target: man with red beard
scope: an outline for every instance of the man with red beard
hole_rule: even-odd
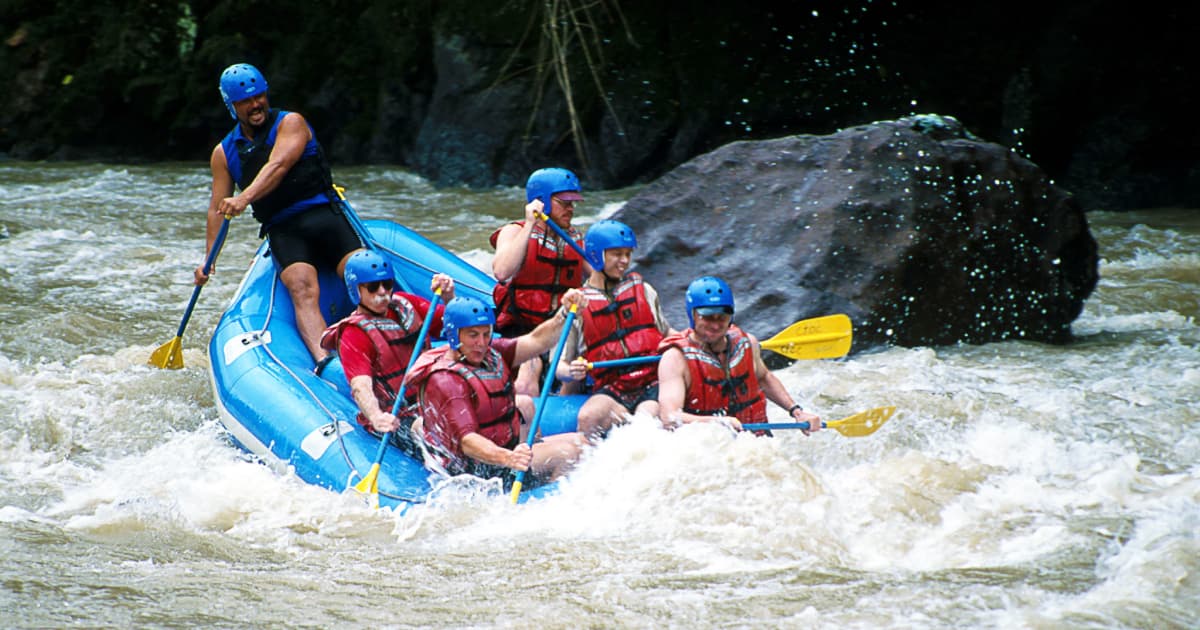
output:
[[[333,189],[331,173],[323,151],[307,121],[298,113],[269,108],[266,78],[253,66],[244,63],[231,65],[221,75],[219,87],[225,105],[237,124],[211,153],[212,186],[206,225],[206,252],[211,251],[224,220],[238,216],[250,206],[255,219],[261,223],[259,237],[270,237],[270,250],[293,303],[297,330],[314,360],[318,373],[331,355],[319,345],[326,322],[320,310],[317,268],[335,269],[340,276],[348,257],[363,246]],[[203,262],[194,272],[195,285],[206,283],[213,269],[205,271]],[[242,191],[234,196],[235,185]]]
[[[543,168],[532,173],[527,180],[524,219],[507,224],[493,233],[490,241],[496,252],[492,264],[493,273],[498,282],[493,291],[493,300],[496,305],[496,330],[502,337],[516,337],[529,332],[556,312],[566,290],[581,287],[588,271],[581,255],[582,235],[572,224],[576,203],[581,202],[580,183],[574,172],[561,168]],[[544,366],[542,358],[535,358],[520,367],[515,385],[518,394],[536,397]]]
[[[421,351],[414,348],[418,334],[430,306],[429,301],[416,295],[392,292],[394,281],[393,271],[388,261],[375,251],[363,250],[352,255],[345,265],[344,279],[351,302],[358,305],[351,315],[329,327],[322,336],[321,343],[324,349],[338,352],[355,402],[359,408],[358,423],[378,433],[395,433],[398,441],[409,441],[408,431],[396,432],[401,426],[401,419],[391,413],[407,367],[414,351]],[[440,289],[447,300],[455,298],[453,278],[443,274],[435,274],[431,281],[431,291]],[[440,334],[442,309],[439,305],[429,332],[430,337]],[[411,424],[411,416],[407,416],[407,424]]]
[[[809,422],[813,432],[821,427],[820,417],[804,411],[794,400],[780,380],[769,371],[762,359],[758,340],[732,323],[734,300],[730,287],[720,278],[706,276],[693,281],[687,289],[686,304],[691,328],[664,338],[660,345],[661,360],[658,367],[660,420],[669,428],[688,423],[723,420],[739,431],[742,423],[767,423],[766,399],[785,409],[796,422]]]

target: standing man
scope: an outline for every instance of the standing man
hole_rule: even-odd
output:
[[[529,425],[521,419],[534,416],[532,399],[518,406],[512,380],[515,367],[553,348],[559,338],[566,315],[563,309],[527,334],[514,338],[491,338],[495,318],[490,307],[473,297],[459,297],[447,304],[443,317],[443,332],[448,344],[423,353],[405,379],[418,393],[419,419],[414,425],[414,434],[425,444],[427,467],[450,475],[469,474],[483,478],[500,477],[510,487],[516,471],[528,471],[532,477],[526,477],[528,487],[560,477],[578,460],[584,437],[577,432],[547,436],[530,447],[526,442]],[[583,299],[581,291],[569,290],[563,296],[563,305],[580,305]]]
[[[767,423],[766,398],[785,409],[796,422],[809,422],[812,428],[804,433],[821,429],[820,417],[804,411],[793,399],[779,379],[767,369],[762,359],[758,340],[732,323],[734,300],[730,287],[720,278],[706,276],[693,281],[687,289],[686,303],[691,329],[666,337],[660,345],[661,359],[658,367],[660,419],[667,428],[694,422],[708,422],[719,416],[740,431],[742,423]]]
[[[625,224],[614,220],[604,220],[592,225],[585,237],[585,254],[592,271],[582,290],[587,301],[571,331],[557,375],[561,380],[581,381],[587,377],[588,363],[641,356],[656,356],[662,338],[675,332],[664,318],[657,292],[639,273],[628,271],[637,241],[633,230]],[[659,408],[657,367],[651,363],[597,370],[592,374],[595,381],[594,394],[583,404],[578,417],[578,430],[590,437],[603,436],[612,425],[631,413],[641,413],[656,416]]]
[[[362,250],[351,255],[345,266],[344,278],[350,301],[358,306],[352,314],[326,329],[321,340],[322,348],[340,356],[353,399],[359,408],[358,423],[380,434],[392,432],[404,441],[409,431],[397,432],[402,422],[391,412],[412,354],[425,350],[414,347],[431,302],[421,297],[405,293],[393,293],[394,275],[390,263],[374,250]],[[441,290],[447,301],[454,298],[454,280],[445,274],[435,274],[431,281],[431,291]],[[440,312],[444,307],[438,306],[429,333],[430,337],[440,334]]]
[[[212,191],[207,216],[206,254],[212,246],[223,220],[238,216],[252,205],[253,216],[262,224],[258,235],[270,237],[270,250],[293,302],[297,329],[319,369],[328,361],[328,353],[319,344],[326,323],[319,306],[318,265],[341,273],[350,254],[362,247],[361,240],[335,200],[330,171],[321,147],[309,125],[299,113],[269,108],[266,78],[253,66],[243,63],[230,66],[221,74],[219,86],[223,101],[237,124],[211,152]],[[204,284],[208,279],[202,264],[194,271],[195,284]],[[242,192],[234,197],[235,184]]]
[[[585,264],[576,247],[582,248],[582,235],[571,225],[575,203],[582,200],[579,180],[571,171],[560,168],[544,168],[531,173],[526,186],[525,220],[508,224],[493,233],[490,240],[496,252],[492,265],[494,275],[498,282],[492,295],[497,308],[496,327],[501,336],[514,337],[528,333],[552,316],[559,307],[564,292],[582,286],[586,271]],[[518,393],[536,398],[543,364],[539,357],[521,366],[516,383]],[[544,214],[556,226],[575,242],[568,243],[540,217]]]

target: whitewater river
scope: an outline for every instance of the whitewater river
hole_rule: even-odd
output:
[[[830,419],[888,403],[901,409],[878,433],[864,438],[782,432],[775,440],[730,433],[713,425],[666,433],[640,418],[592,452],[555,497],[517,508],[479,488],[458,488],[402,517],[369,509],[359,498],[318,489],[249,461],[227,438],[218,422],[206,370],[207,339],[257,244],[252,220],[236,220],[213,281],[204,291],[183,339],[186,369],[174,372],[146,366],[151,350],[173,339],[191,290],[191,269],[200,261],[208,179],[203,164],[138,166],[0,164],[0,627],[467,627],[1192,628],[1200,626],[1200,336],[1200,210],[1088,215],[1102,255],[1100,284],[1073,328],[1079,340],[1065,347],[1018,342],[980,346],[892,349],[838,361],[799,362],[779,375],[805,405]],[[356,168],[336,172],[363,217],[398,219],[482,266],[488,261],[491,228],[520,214],[520,190],[438,190],[399,169]],[[629,192],[590,194],[584,219],[613,210]]]

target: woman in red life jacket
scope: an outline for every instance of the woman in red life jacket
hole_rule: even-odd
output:
[[[469,474],[485,478],[500,477],[510,486],[516,471],[529,471],[534,483],[556,479],[578,460],[584,439],[578,432],[548,436],[530,446],[522,433],[529,427],[521,418],[533,416],[532,398],[519,405],[511,382],[516,366],[551,349],[558,342],[566,313],[553,316],[529,333],[516,338],[492,338],[495,319],[490,308],[475,298],[460,297],[447,304],[443,318],[443,330],[448,345],[425,351],[405,378],[411,391],[417,392],[420,419],[414,425],[414,433],[424,444],[426,466],[445,475]],[[582,303],[582,293],[575,288],[562,296],[565,305]]]
[[[582,201],[579,179],[570,171],[560,168],[543,168],[531,174],[526,185],[525,219],[508,224],[492,233],[491,242],[496,252],[492,265],[493,273],[498,282],[493,292],[493,300],[497,307],[496,330],[502,337],[515,337],[529,332],[556,312],[560,305],[563,294],[569,289],[581,287],[588,270],[578,250],[582,248],[582,234],[571,225],[576,202]],[[519,394],[536,397],[544,364],[540,357],[521,365],[515,385]]]
[[[779,379],[768,370],[762,359],[758,340],[732,323],[734,300],[730,287],[720,278],[705,276],[692,282],[687,289],[686,302],[691,329],[666,337],[660,345],[661,359],[658,366],[660,419],[667,428],[693,422],[705,422],[720,418],[739,430],[742,423],[767,423],[766,399],[785,409],[798,422],[808,422],[814,431],[821,427],[819,416],[806,412],[796,403]]]
[[[587,301],[568,338],[557,376],[560,380],[581,381],[587,377],[590,363],[632,357],[656,355],[660,343],[664,337],[675,332],[663,316],[657,293],[638,273],[629,271],[633,251],[637,246],[636,236],[630,227],[615,220],[604,220],[592,225],[585,238],[585,254],[592,271],[582,290]],[[658,379],[656,365],[648,363],[624,367],[594,370],[591,374],[595,382],[592,395],[579,410],[578,429],[591,438],[603,436],[614,423],[623,422],[628,415],[636,412],[656,417],[658,410]]]
[[[418,334],[431,303],[423,297],[405,293],[393,293],[394,276],[390,263],[373,250],[362,250],[350,256],[343,275],[350,301],[358,306],[352,314],[326,329],[321,339],[322,348],[339,353],[352,396],[360,411],[358,418],[359,424],[381,434],[395,431],[399,438],[406,438],[408,431],[397,432],[402,422],[391,412],[407,366],[414,351]],[[441,290],[448,300],[454,298],[454,283],[452,277],[436,273],[431,279],[431,291]],[[436,310],[429,336],[440,335],[441,319]],[[406,423],[412,423],[409,415]]]

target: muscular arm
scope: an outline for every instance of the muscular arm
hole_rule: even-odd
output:
[[[210,200],[206,214],[206,235],[205,254],[204,258],[194,271],[194,283],[200,285],[206,283],[216,265],[215,260],[212,268],[205,273],[204,266],[220,228],[225,218],[220,209],[220,204],[222,200],[232,195],[234,190],[234,183],[228,171],[227,164],[222,146],[217,143],[210,157],[210,169],[212,178]]]
[[[750,335],[753,352],[756,377],[763,392],[767,399],[786,410],[791,409],[796,403],[779,378],[768,369],[761,357],[761,351],[758,341],[754,336]],[[819,416],[798,410],[789,414],[798,422],[809,422],[811,427],[810,432],[821,429]]]
[[[534,223],[527,220],[524,225],[510,224],[501,229],[496,241],[496,253],[492,263],[493,274],[499,282],[508,282],[521,270]]]
[[[525,215],[523,226],[515,223],[505,226],[497,236],[495,248],[496,252],[492,265],[495,278],[500,282],[506,282],[513,278],[520,270],[523,264],[530,237],[535,226],[540,220],[539,215],[543,209],[543,204],[541,200],[536,199],[526,204],[524,209]]]
[[[220,200],[218,211],[230,217],[240,215],[253,202],[265,196],[275,189],[290,170],[302,156],[306,144],[311,138],[311,133],[306,122],[300,114],[292,112],[283,117],[279,124],[276,134],[276,140],[267,162],[255,177],[254,181],[235,197],[228,196]]]

